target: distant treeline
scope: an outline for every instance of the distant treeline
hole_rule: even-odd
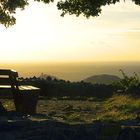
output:
[[[112,85],[96,84],[87,83],[82,81],[78,82],[72,82],[63,80],[59,80],[55,78],[48,76],[48,77],[44,79],[42,78],[33,77],[29,78],[20,78],[21,85],[22,84],[27,84],[36,86],[40,88],[41,90],[41,91],[40,95],[43,96],[53,97],[54,96],[71,96],[69,97],[78,96],[88,96],[103,97],[107,97],[111,96],[114,90],[114,87]]]
[[[135,94],[133,93],[139,94],[140,92],[140,84],[135,85],[131,86],[127,89],[124,83],[124,86],[120,86],[120,83],[110,84],[111,85],[99,84],[95,84],[87,83],[83,81],[77,82],[73,82],[62,80],[60,80],[54,77],[48,76],[44,78],[40,78],[33,76],[35,77],[25,78],[20,78],[21,85],[22,84],[27,84],[39,87],[41,90],[40,95],[43,96],[51,97],[66,96],[74,97],[77,96],[96,97],[108,97],[114,95],[112,94],[117,92],[120,93],[128,93]],[[123,85],[122,82],[122,81],[121,80],[121,85]],[[122,78],[123,82],[127,82],[123,80]]]

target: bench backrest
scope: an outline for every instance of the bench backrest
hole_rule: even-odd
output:
[[[8,69],[0,69],[0,85],[10,85],[12,90],[14,91],[19,89],[18,88],[19,84],[17,79],[18,77],[18,73],[16,71]]]

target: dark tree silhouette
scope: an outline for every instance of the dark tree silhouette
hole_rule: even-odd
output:
[[[63,16],[68,13],[71,15],[72,14],[76,14],[76,16],[80,16],[78,15],[82,14],[86,17],[89,18],[87,17],[94,16],[99,16],[99,14],[100,14],[102,10],[101,7],[107,5],[114,4],[121,1],[122,0],[65,0],[67,1],[62,1],[58,2],[57,6],[59,7],[57,8],[62,10],[62,12],[61,16]],[[140,5],[140,0],[133,0],[132,1],[136,3],[134,4]]]
[[[82,14],[87,17],[94,16],[99,16],[102,10],[101,11],[101,7],[106,5],[115,4],[116,2],[120,2],[120,0],[64,0],[60,0],[57,4],[58,9],[61,10],[62,10],[62,12],[61,16],[63,16],[68,13],[71,15],[72,14],[76,14],[74,15],[79,16],[81,14]],[[19,8],[23,10],[29,3],[29,0],[0,0],[0,24],[2,24],[6,26],[7,27],[11,26],[9,25],[14,25],[16,22],[16,18],[15,20],[14,14],[16,13],[16,9]],[[55,0],[33,0],[35,1],[47,3],[53,2]],[[132,0],[135,4],[140,5],[140,0]]]
[[[29,0],[0,0],[0,24],[2,24],[6,27],[8,27],[15,24],[16,22],[16,18],[14,16],[15,12],[16,14],[16,9],[18,9],[18,8],[22,10],[24,10],[25,6],[29,5]],[[46,3],[53,2],[53,0],[33,0],[35,1],[42,2]]]

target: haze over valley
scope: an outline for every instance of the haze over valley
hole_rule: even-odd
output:
[[[2,68],[6,68],[18,70],[20,78],[21,77],[28,77],[37,76],[37,77],[41,75],[41,73],[51,75],[56,77],[60,79],[68,80],[73,81],[80,81],[88,77],[95,75],[105,74],[114,75],[121,77],[121,72],[120,74],[119,69],[121,69],[125,71],[128,75],[133,75],[133,72],[136,72],[140,78],[140,62],[98,62],[80,63],[76,62],[68,63],[49,63],[45,62],[47,63],[39,63],[41,64],[35,63],[20,63],[8,64],[10,63],[4,64],[0,64],[1,69]]]

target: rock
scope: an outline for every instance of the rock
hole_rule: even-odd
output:
[[[53,130],[50,138],[49,138],[50,140],[67,140],[68,139],[69,134],[71,134],[71,131],[68,130],[66,130],[64,128],[55,128]],[[70,132],[70,133],[69,132]]]
[[[71,105],[67,105],[61,110],[64,111],[71,111],[73,108],[73,106]]]
[[[119,132],[120,134],[121,129],[121,125],[116,123],[106,123],[108,124],[103,124],[100,130],[99,139],[100,140],[116,140],[116,137],[117,139]]]
[[[135,131],[136,130],[134,130],[131,128],[125,128],[125,129],[121,131],[117,139],[118,140],[140,140],[140,136],[139,138],[138,136]]]

